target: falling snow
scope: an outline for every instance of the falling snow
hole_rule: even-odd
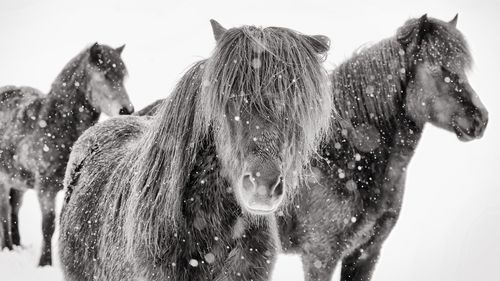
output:
[[[261,60],[257,58],[254,58],[252,61],[252,67],[256,69],[260,68],[262,64]]]
[[[47,126],[47,122],[44,120],[40,120],[38,123],[38,124],[41,128],[45,128]]]
[[[204,258],[207,263],[210,264],[214,262],[215,260],[215,255],[213,253],[209,253],[207,254],[206,254]]]
[[[189,261],[189,265],[193,267],[197,267],[199,263],[198,262],[196,259],[192,259]]]

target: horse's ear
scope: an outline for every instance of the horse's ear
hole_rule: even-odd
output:
[[[125,46],[125,44],[123,44],[123,45],[115,49],[115,51],[119,53],[121,55]]]
[[[90,49],[90,57],[91,61],[95,62],[99,62],[98,61],[102,55],[102,49],[100,45],[99,45],[98,42],[94,43]]]
[[[217,42],[219,41],[227,30],[228,29],[224,28],[220,23],[219,24],[216,20],[212,19],[210,21],[212,28],[214,37]]]
[[[429,28],[429,23],[428,19],[427,14],[425,14],[419,18],[417,34],[417,39],[416,41],[418,46],[421,45],[421,44],[426,33],[430,31]]]
[[[449,24],[453,26],[454,27],[458,26],[457,25],[458,15],[458,13],[457,13],[454,18],[450,21],[449,20]]]
[[[415,43],[416,46],[420,46],[425,36],[430,30],[430,23],[428,19],[427,14],[425,14],[419,18],[415,26],[413,23],[411,26],[403,26],[398,32],[397,40],[404,48],[408,47],[411,43]]]
[[[330,40],[327,36],[319,35],[306,36],[308,35],[305,36],[306,39],[311,45],[318,54],[323,54],[328,52],[330,48]]]

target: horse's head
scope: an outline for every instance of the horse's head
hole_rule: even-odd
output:
[[[93,107],[109,116],[126,115],[133,113],[134,110],[124,86],[124,82],[127,72],[124,64],[121,58],[121,53],[123,50],[124,46],[114,49],[105,45],[95,44],[88,49],[89,54],[88,58],[89,62],[86,69],[87,77],[89,77],[87,97]]]
[[[211,124],[214,131],[218,157],[221,161],[224,175],[229,178],[236,197],[243,210],[253,214],[267,214],[275,211],[286,196],[291,194],[298,180],[302,166],[307,163],[308,157],[315,148],[319,137],[326,131],[331,111],[331,98],[328,90],[326,74],[321,65],[321,61],[329,48],[329,39],[323,36],[307,36],[288,29],[275,27],[259,28],[248,26],[226,30],[217,22],[211,21],[217,45],[213,55],[206,63],[199,103],[203,109],[202,118]]]
[[[460,140],[466,141],[482,137],[488,121],[488,112],[469,83],[465,72],[470,66],[472,61],[466,41],[456,27],[457,21],[457,16],[449,22],[445,22],[430,18],[425,15],[418,19],[412,19],[398,31],[398,39],[402,45],[407,55],[410,72],[409,82],[406,93],[406,105],[409,116],[418,123],[428,122],[455,133]]]

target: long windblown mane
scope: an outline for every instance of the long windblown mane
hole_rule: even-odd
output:
[[[114,186],[121,186],[120,191],[125,201],[118,211],[124,219],[126,246],[130,254],[138,247],[147,247],[146,251],[154,257],[161,256],[170,231],[173,227],[183,223],[181,217],[182,192],[194,164],[194,160],[202,144],[213,137],[217,146],[230,138],[226,122],[228,115],[237,111],[254,110],[281,128],[290,149],[297,150],[295,159],[284,160],[305,162],[319,141],[318,132],[328,130],[329,118],[323,113],[331,110],[331,104],[327,76],[320,64],[322,58],[314,49],[312,39],[287,29],[272,27],[262,29],[248,26],[228,30],[218,43],[213,55],[207,60],[196,63],[184,76],[168,100],[159,107],[150,125],[129,154],[122,159],[109,182]],[[228,159],[227,151],[218,151],[218,159]],[[234,151],[240,156],[241,147],[234,147]]]
[[[411,19],[398,29],[396,36],[384,40],[359,52],[336,68],[331,75],[334,106],[342,118],[351,121],[355,126],[362,123],[367,123],[375,125],[381,128],[393,126],[397,114],[401,112],[404,103],[405,87],[409,79],[412,79],[414,65],[418,61],[425,61],[431,64],[446,66],[452,71],[457,72],[467,70],[472,63],[471,55],[464,37],[458,30],[447,23],[433,18],[425,18],[424,24],[421,19]],[[424,27],[424,32],[418,32]]]
[[[401,81],[405,81],[404,62],[400,51],[401,49],[399,44],[396,40],[391,38],[382,41],[376,44],[354,56],[336,68],[331,75],[333,92],[333,99],[334,105],[337,109],[340,116],[344,119],[352,121],[354,125],[362,123],[368,123],[381,125],[386,124],[378,122],[383,122],[393,117],[399,109],[401,98],[402,86]]]
[[[202,79],[202,69],[206,61],[200,61],[190,69],[176,87],[170,98],[159,107],[158,112],[154,117],[150,127],[136,145],[136,149],[122,161],[114,174],[117,178],[109,181],[117,180],[120,184],[129,185],[131,194],[125,208],[125,219],[134,221],[126,224],[139,232],[130,232],[136,239],[145,240],[144,245],[156,245],[161,239],[161,234],[168,233],[166,229],[177,224],[176,218],[180,215],[178,211],[181,203],[180,188],[186,184],[198,147],[203,141],[207,132],[199,122],[195,122],[196,104],[196,98],[199,93]],[[155,247],[151,252],[158,253],[161,247]],[[129,162],[134,163],[132,167],[126,167]],[[121,179],[123,174],[129,175]],[[130,236],[130,242],[135,241]],[[145,207],[144,202],[149,202]]]

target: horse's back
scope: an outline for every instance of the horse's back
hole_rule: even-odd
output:
[[[109,206],[105,207],[108,188],[107,184],[116,167],[148,126],[148,117],[125,116],[107,120],[88,129],[75,143],[68,162],[64,183],[65,193],[65,198],[61,212],[60,255],[66,279],[71,280],[90,280],[99,274],[94,267],[95,263],[91,261],[99,256],[99,246],[98,235],[102,230],[102,224],[103,218],[110,209]],[[75,233],[74,229],[79,229]]]
[[[94,126],[85,131],[74,144],[67,166],[64,182],[64,187],[67,188],[71,186],[80,185],[74,181],[79,179],[74,178],[83,172],[82,170],[89,170],[97,166],[104,166],[105,169],[107,165],[116,164],[126,152],[128,149],[129,145],[134,145],[133,140],[140,136],[148,125],[149,118],[132,116],[126,116],[109,119]]]
[[[24,87],[6,86],[0,88],[0,133],[3,139],[3,143],[9,143],[8,139],[13,138],[11,143],[18,143],[17,137],[22,136],[33,130],[42,106],[44,95],[36,89],[29,87]]]
[[[15,109],[30,103],[36,99],[44,97],[44,94],[38,90],[34,88],[28,87],[4,86],[0,88],[0,110],[3,111]]]

